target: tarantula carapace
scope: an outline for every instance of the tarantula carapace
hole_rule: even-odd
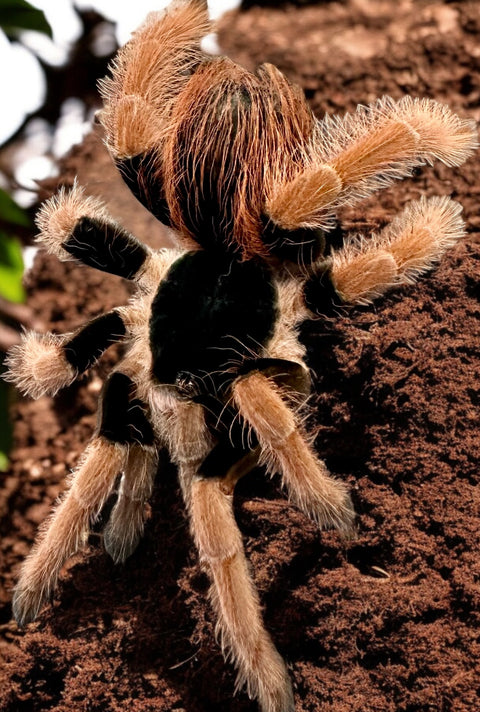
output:
[[[67,491],[24,564],[12,607],[20,625],[34,619],[55,585],[64,562],[85,542],[90,526],[121,479],[115,504],[104,532],[105,549],[119,562],[133,552],[143,530],[144,505],[151,493],[160,450],[166,448],[176,465],[196,547],[211,579],[210,595],[221,643],[238,668],[238,685],[245,684],[264,712],[291,712],[295,705],[286,666],[263,625],[258,595],[252,582],[232,507],[233,490],[237,480],[259,463],[280,474],[290,499],[322,527],[333,527],[348,537],[354,530],[354,511],[346,485],[332,477],[314,450],[301,413],[309,390],[309,372],[297,329],[303,321],[334,312],[336,305],[365,304],[392,287],[410,282],[427,269],[464,233],[460,206],[447,197],[424,199],[412,204],[377,236],[346,238],[334,223],[337,210],[408,174],[417,166],[437,159],[452,167],[462,164],[476,147],[476,126],[431,100],[385,98],[342,118],[315,119],[301,92],[274,67],[266,64],[252,74],[226,58],[206,56],[199,44],[209,29],[206,2],[187,0],[174,3],[165,12],[152,14],[120,52],[101,88],[105,106],[99,116],[112,157],[135,196],[178,235],[178,249],[149,250],[110,218],[103,204],[76,185],[46,202],[38,213],[39,241],[62,260],[74,260],[136,282],[137,290],[131,301],[66,336],[26,334],[23,343],[9,354],[9,379],[31,397],[55,393],[93,365],[108,345],[123,340],[126,353],[104,386],[96,431]]]

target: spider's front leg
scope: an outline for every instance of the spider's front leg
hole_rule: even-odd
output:
[[[109,378],[104,388],[96,433],[87,448],[80,465],[73,475],[70,488],[44,527],[30,554],[23,565],[19,581],[15,589],[13,601],[13,613],[20,626],[35,619],[46,599],[54,589],[63,565],[87,540],[91,522],[99,515],[107,499],[113,490],[118,476],[131,462],[136,447],[152,449],[154,442],[153,431],[145,415],[142,403],[132,398],[133,381],[123,373],[115,372]],[[116,553],[121,553],[121,547],[117,547]],[[127,545],[132,538],[126,536]]]
[[[224,653],[233,660],[238,670],[237,689],[246,684],[249,695],[257,699],[263,712],[294,712],[294,706],[292,689],[286,667],[263,624],[259,597],[252,581],[244,551],[241,535],[236,523],[233,511],[233,487],[236,477],[211,477],[199,475],[203,463],[212,448],[211,438],[205,423],[204,412],[202,405],[179,400],[173,409],[175,414],[169,421],[173,426],[169,432],[172,459],[177,463],[183,494],[189,510],[192,534],[202,561],[211,577],[210,598],[217,616],[217,631]],[[256,463],[255,457],[253,463],[247,462],[246,471]],[[238,469],[238,463],[232,469]]]
[[[233,396],[240,414],[254,430],[261,447],[260,462],[265,464],[271,473],[279,472],[293,502],[322,528],[335,528],[345,536],[354,536],[354,527],[355,513],[348,489],[344,483],[332,477],[303,434],[294,412],[286,403],[281,390],[273,380],[259,371],[253,371],[233,382]]]

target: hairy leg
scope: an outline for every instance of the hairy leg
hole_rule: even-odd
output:
[[[158,465],[158,453],[156,447],[142,445],[135,443],[130,446],[116,502],[103,533],[105,549],[116,563],[125,561],[135,550],[143,534],[145,519],[145,506],[152,492],[154,480]]]
[[[35,220],[40,231],[36,239],[51,253],[55,255],[62,261],[72,260],[105,272],[114,274],[138,282],[140,287],[151,289],[165,269],[166,256],[162,252],[154,253],[129,233],[111,217],[102,201],[86,195],[84,189],[76,183],[70,190],[62,189],[43,204]]]
[[[105,128],[107,147],[115,160],[127,159],[157,149],[165,139],[165,134],[170,116],[172,100],[182,91],[199,62],[207,57],[200,48],[200,41],[210,30],[207,3],[203,0],[192,0],[173,4],[164,11],[150,13],[144,23],[137,29],[132,38],[119,52],[111,70],[111,76],[101,81],[100,88],[105,107],[99,114],[99,119]]]
[[[236,524],[233,509],[233,493],[221,478],[196,478],[192,483],[190,511],[192,530],[201,560],[209,570],[212,580],[210,596],[217,618],[217,631],[224,652],[233,659],[238,670],[237,688],[246,685],[249,695],[257,699],[262,712],[293,712],[294,706],[292,689],[285,664],[264,627],[258,594],[251,579],[240,533]]]
[[[148,448],[153,447],[153,432],[144,412],[143,404],[131,395],[134,384],[126,375],[116,372],[106,382],[101,402],[96,433],[86,450],[83,460],[72,477],[71,486],[45,526],[24,565],[14,594],[13,605],[14,615],[20,626],[30,622],[37,616],[43,604],[55,587],[61,570],[66,560],[85,544],[91,524],[100,513],[107,499],[113,490],[118,476],[128,463],[130,447],[135,444]]]
[[[412,283],[441,259],[442,255],[464,235],[464,225],[461,215],[461,206],[447,197],[434,197],[409,204],[383,231],[368,238],[358,236],[346,243],[343,248],[333,253],[332,258],[320,264],[318,270],[305,286],[305,297],[308,307],[313,313],[320,314],[327,312],[332,301],[341,304],[367,304],[393,287]]]
[[[60,572],[65,562],[86,543],[91,522],[100,512],[113,488],[118,474],[123,468],[127,455],[127,447],[103,437],[97,437],[92,440],[85,453],[82,463],[73,475],[72,484],[67,493],[43,528],[32,550],[23,565],[18,583],[15,589],[12,605],[14,617],[21,627],[36,618],[41,608],[56,586]]]
[[[266,205],[266,215],[279,227],[293,231],[299,228],[313,228],[332,229],[334,212],[342,205],[354,203],[395,180],[409,175],[414,167],[439,160],[449,166],[460,166],[478,146],[478,136],[475,122],[459,118],[446,106],[429,99],[420,100],[405,97],[397,102],[387,97],[342,118],[327,116],[317,124],[313,139],[315,150],[303,170],[292,181],[274,184]]]
[[[210,598],[217,617],[217,630],[225,655],[232,659],[238,670],[237,688],[246,685],[249,695],[258,699],[262,712],[293,712],[294,707],[292,691],[286,667],[263,624],[259,599],[250,575],[241,537],[233,512],[233,489],[238,478],[257,463],[257,452],[234,464],[223,477],[198,476],[199,469],[213,446],[206,426],[202,405],[179,400],[174,417],[171,421],[171,445],[172,459],[177,463],[182,490],[189,511],[192,534],[202,563],[211,577]]]
[[[137,281],[141,293],[126,306],[117,308],[91,321],[72,333],[61,335],[26,332],[21,343],[10,350],[6,362],[9,369],[4,379],[12,382],[24,393],[35,398],[45,394],[55,395],[58,390],[69,385],[81,374],[93,366],[107,348],[114,343],[123,340],[131,342],[148,336],[148,317],[151,299],[168,268],[180,253],[175,250],[152,252],[112,220],[101,202],[84,194],[83,189],[75,185],[70,191],[62,190],[42,206],[38,219],[40,230],[38,241],[61,260],[74,259],[83,263]]]
[[[57,335],[51,333],[41,334],[30,331],[24,334],[21,343],[10,349],[6,361],[8,371],[4,378],[8,381],[14,383],[21,392],[34,398],[47,394],[53,396],[61,389],[69,385],[84,372],[93,366],[107,348],[114,343],[123,340],[126,334],[126,328],[121,315],[116,309],[93,320],[73,333]]]
[[[208,57],[200,49],[200,39],[209,32],[209,26],[207,2],[199,0],[178,3],[161,12],[151,13],[129,42],[120,50],[110,76],[100,82],[100,89],[104,102],[104,108],[97,114],[106,131],[106,143],[112,157],[126,183],[140,202],[164,224],[171,225],[170,209],[165,197],[162,152],[165,142],[171,131],[170,125],[172,104],[178,94],[183,90],[199,63]]]
[[[148,343],[148,322],[152,299],[159,284],[171,265],[182,253],[172,249],[147,254],[146,260],[134,277],[139,286],[139,293],[127,304],[92,320],[72,333],[60,335],[49,333],[41,334],[31,331],[26,332],[20,344],[11,348],[6,359],[8,370],[4,378],[13,383],[26,395],[37,398],[45,394],[54,395],[62,388],[68,386],[79,376],[94,365],[105,351],[114,343],[124,341],[128,343],[130,359],[134,365],[132,373],[134,377],[139,363],[144,363],[147,357],[143,344]],[[101,235],[106,241],[102,248],[112,261],[112,272],[119,259],[123,264],[128,257],[129,237],[125,237],[126,243],[121,244],[123,237],[118,233],[113,244],[109,243],[106,231]],[[76,203],[78,197],[69,193],[61,193],[53,200],[56,207],[51,209],[56,218],[71,201]],[[62,240],[69,230],[62,234],[51,225],[49,229],[59,238],[55,248],[60,259],[69,259],[68,253],[63,254]],[[76,225],[88,207],[89,199],[85,199],[85,204],[77,205],[78,211],[71,212],[69,226]],[[94,244],[96,236],[92,235]]]
[[[301,432],[296,417],[282,397],[282,391],[273,381],[259,372],[254,371],[233,383],[234,399],[240,413],[254,430],[262,448],[261,462],[265,463],[271,472],[279,472],[293,502],[324,529],[334,527],[347,536],[353,535],[355,513],[346,485],[332,477],[324,464],[318,457]]]

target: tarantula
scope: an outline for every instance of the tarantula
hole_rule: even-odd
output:
[[[378,235],[346,237],[334,226],[339,207],[351,204],[434,159],[455,167],[465,161],[477,145],[475,125],[431,100],[385,98],[344,117],[315,119],[302,93],[273,66],[264,64],[253,74],[224,57],[207,56],[199,42],[210,29],[205,1],[186,0],[174,3],[164,12],[151,14],[118,55],[101,87],[104,107],[99,116],[113,160],[136,197],[178,236],[178,249],[150,250],[112,220],[102,202],[87,196],[78,184],[45,202],[38,215],[39,241],[61,260],[71,260],[133,280],[138,290],[130,301],[67,335],[28,333],[9,356],[9,378],[28,396],[53,395],[91,367],[110,344],[123,340],[127,352],[104,384],[96,431],[66,493],[27,558],[14,594],[13,612],[20,625],[32,621],[55,586],[64,562],[84,544],[90,527],[121,478],[118,495],[103,535],[106,551],[119,563],[133,552],[143,532],[145,503],[151,494],[160,450],[167,449],[176,466],[198,553],[211,578],[210,600],[215,610],[220,642],[238,669],[237,687],[245,684],[264,712],[293,712],[294,701],[286,666],[263,625],[259,600],[250,575],[232,505],[235,482],[259,463],[280,476],[291,500],[323,528],[334,528],[346,536],[353,534],[355,513],[345,484],[331,476],[313,448],[299,409],[308,394],[311,381],[297,327],[307,319],[320,318],[342,304],[367,304],[391,287],[411,282],[430,267],[464,233],[460,206],[445,196],[413,202]]]

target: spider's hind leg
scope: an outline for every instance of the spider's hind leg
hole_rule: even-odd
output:
[[[137,387],[133,379],[125,373],[117,371],[111,375],[106,385],[106,391],[109,395],[102,408],[102,432],[110,438],[127,444],[128,451],[116,501],[103,532],[104,548],[116,563],[122,562],[133,553],[143,533],[145,517],[145,505],[152,492],[154,480],[158,464],[158,452],[153,428],[147,415],[147,405],[137,397]],[[134,351],[129,360],[123,364],[125,371],[131,371],[135,360]]]
[[[121,480],[117,499],[103,532],[104,548],[116,563],[120,563],[126,560],[135,550],[143,534],[145,521],[145,506],[152,493],[155,476],[158,464],[158,451],[153,445],[135,443],[130,446],[124,472]]]
[[[14,617],[21,627],[36,618],[42,606],[53,591],[64,563],[86,543],[91,523],[98,515],[113,489],[117,477],[125,463],[128,449],[125,445],[110,441],[103,436],[96,436],[92,440],[86,450],[81,464],[73,475],[71,487],[43,528],[31,552],[23,564],[19,580],[15,589],[12,605]]]
[[[201,560],[208,568],[212,581],[210,597],[217,616],[217,630],[223,650],[232,657],[238,669],[237,688],[246,685],[249,695],[257,699],[263,712],[293,712],[294,706],[292,689],[286,667],[263,624],[259,597],[250,575],[241,537],[233,512],[233,493],[223,479],[213,478],[195,478],[192,484],[190,510],[192,530]]]
[[[153,443],[153,432],[145,416],[142,404],[132,401],[131,394],[134,385],[129,376],[116,372],[109,377],[104,388],[96,433],[87,448],[81,463],[73,475],[70,488],[48,521],[22,568],[20,578],[14,592],[13,605],[14,616],[19,624],[23,625],[35,619],[46,599],[56,586],[61,569],[66,561],[86,542],[92,521],[96,519],[113,490],[118,476],[128,463],[130,449],[135,442],[150,447]]]

